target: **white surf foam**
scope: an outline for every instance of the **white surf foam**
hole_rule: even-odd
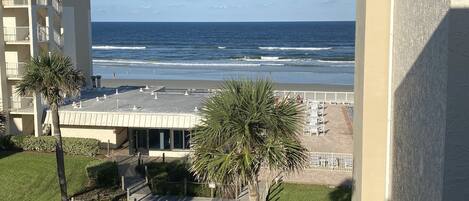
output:
[[[331,47],[259,47],[259,49],[264,50],[277,50],[298,51],[317,51],[326,50],[330,50],[333,48]]]
[[[326,60],[319,60],[317,61],[323,63],[327,63],[342,64],[353,64],[356,62],[354,61],[334,61],[330,60],[332,61]]]
[[[92,46],[92,49],[99,50],[142,50],[146,49],[146,47],[140,46],[129,47],[121,46]]]
[[[247,57],[247,56],[242,58],[236,59],[234,60],[238,60],[252,62],[288,62],[295,61],[292,59],[285,59],[278,57],[267,56],[255,57]]]
[[[225,49],[227,48],[223,46],[219,46],[218,49]]]

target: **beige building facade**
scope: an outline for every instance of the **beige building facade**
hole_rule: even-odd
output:
[[[469,126],[469,58],[469,0],[415,0],[411,1],[397,0],[357,0],[357,22],[354,133],[354,184],[353,201],[386,201],[390,200],[411,201],[467,200],[469,196],[467,189],[469,182],[469,135],[467,135]]]
[[[22,97],[16,94],[16,84],[21,80],[25,70],[26,63],[33,57],[50,52],[60,52],[71,57],[75,66],[84,73],[89,83],[90,76],[92,72],[91,55],[91,40],[90,9],[89,0],[76,1],[72,0],[1,0],[0,15],[2,15],[0,40],[4,41],[0,46],[0,87],[1,107],[5,114],[7,121],[7,133],[14,134],[33,134],[37,136],[41,135],[44,112],[44,103],[40,96],[33,94]]]

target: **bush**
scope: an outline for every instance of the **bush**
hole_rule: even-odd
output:
[[[5,145],[6,149],[19,149],[27,151],[52,152],[56,151],[55,150],[55,145],[56,141],[55,137],[51,136],[44,136],[38,137],[30,136],[18,135],[16,136],[5,136],[0,139],[0,149],[2,149],[2,145]],[[62,138],[63,142],[63,148],[65,153],[72,155],[97,156],[100,148],[100,142],[94,139],[74,138]]]
[[[88,165],[86,168],[87,175],[90,181],[91,185],[94,185],[98,187],[107,187],[116,185],[118,182],[118,167],[116,162],[106,161],[98,161]]]
[[[11,150],[13,147],[13,145],[10,138],[12,137],[10,136],[4,136],[0,135],[0,151],[3,150]]]

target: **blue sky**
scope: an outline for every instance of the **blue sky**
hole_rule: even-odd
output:
[[[354,20],[355,14],[355,0],[92,0],[92,21],[148,21],[165,22],[206,21],[214,22],[217,21],[349,21]]]

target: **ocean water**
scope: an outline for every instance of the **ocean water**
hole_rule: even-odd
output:
[[[354,70],[354,48],[355,26],[354,22],[292,22],[246,23],[123,23],[93,22],[92,27],[94,73],[101,75],[105,78],[132,79],[197,80],[220,80],[242,78],[269,78],[276,82],[282,83],[323,84],[352,85]]]

